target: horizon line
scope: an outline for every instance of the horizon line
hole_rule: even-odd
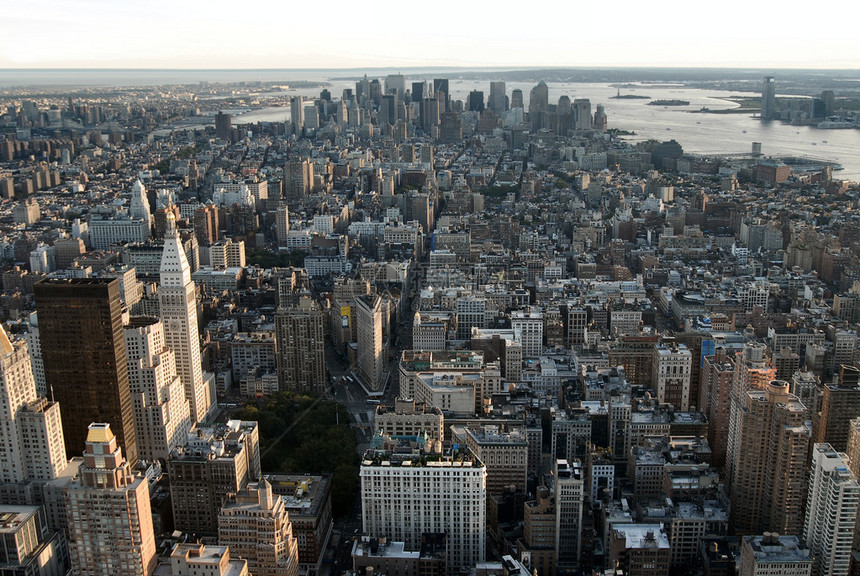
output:
[[[375,66],[317,67],[253,67],[241,68],[229,67],[225,68],[213,67],[149,67],[129,66],[59,67],[55,66],[35,67],[0,67],[0,72],[7,71],[136,71],[307,71],[322,71],[331,70],[335,71],[362,70],[370,69],[375,70],[423,69],[430,70],[447,69],[466,70],[532,71],[549,70],[727,70],[750,71],[762,70],[811,71],[860,72],[860,68],[829,68],[774,66],[737,66],[721,65],[717,66],[697,65],[656,65],[652,66],[634,65],[630,66],[618,65],[592,66],[581,65],[559,66],[536,65],[528,66],[463,65],[441,65]]]

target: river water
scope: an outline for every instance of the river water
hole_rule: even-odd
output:
[[[713,110],[737,108],[737,103],[725,99],[730,96],[754,96],[758,94],[687,88],[679,85],[663,84],[638,85],[621,89],[621,94],[637,94],[657,99],[690,101],[688,106],[650,106],[647,99],[614,99],[618,89],[609,84],[549,82],[549,102],[557,102],[560,96],[590,99],[593,111],[597,104],[604,104],[610,127],[637,133],[625,139],[635,142],[648,139],[677,140],[687,152],[702,154],[726,154],[749,153],[753,142],[761,142],[764,156],[793,155],[833,161],[842,165],[844,169],[833,173],[836,178],[860,181],[860,129],[824,130],[809,126],[793,126],[777,122],[763,122],[747,113],[721,114],[698,113],[704,107]],[[264,108],[235,116],[232,122],[289,121],[290,113],[289,106]],[[484,90],[485,100],[489,93],[489,82],[466,80],[450,80],[451,98],[465,101],[472,90]],[[532,83],[507,82],[506,87],[508,95],[516,88],[522,90],[526,109]],[[328,88],[334,97],[340,96],[344,88],[354,88],[354,82],[336,81]],[[319,96],[319,89],[292,90],[289,95]]]

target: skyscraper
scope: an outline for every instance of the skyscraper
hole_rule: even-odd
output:
[[[719,346],[713,356],[704,357],[701,373],[700,402],[699,407],[708,418],[709,423],[708,432],[708,441],[712,451],[712,462],[715,466],[723,467],[725,463],[728,440],[728,426],[731,408],[731,392],[734,373],[734,363],[727,353],[725,348]]]
[[[183,443],[191,426],[190,409],[181,380],[177,373],[174,351],[166,347],[163,322],[154,317],[135,317],[125,326],[124,333],[128,358],[129,382],[139,457],[151,462],[160,459],[166,460],[172,450]]]
[[[219,235],[218,212],[218,207],[211,203],[195,209],[193,217],[193,226],[195,235],[198,243],[202,246],[209,246],[218,241]]]
[[[136,464],[138,456],[130,394],[122,318],[122,308],[118,278],[96,278],[74,279],[48,278],[34,284],[34,290],[39,321],[40,338],[46,383],[50,394],[61,407],[67,457],[79,456],[85,444],[87,427],[93,422],[104,422],[116,430],[116,438],[130,465]]]
[[[433,79],[433,96],[440,102],[440,113],[447,111],[450,102],[449,81],[448,79],[440,78]]]
[[[422,81],[418,82],[413,82],[411,90],[411,102],[421,102],[424,98],[427,93],[427,85],[426,81]]]
[[[248,482],[261,477],[259,449],[259,432],[255,421],[230,420],[226,424],[194,427],[187,437],[187,442],[173,451],[166,464],[170,480],[171,500],[175,527],[179,530],[212,535],[218,533],[218,516],[228,494],[235,494],[246,487]]]
[[[771,76],[765,76],[763,82],[762,86],[761,107],[761,111],[760,115],[762,120],[772,119],[774,116],[776,111],[775,96],[775,79]]]
[[[732,468],[735,462],[739,432],[740,420],[743,410],[744,401],[746,392],[754,390],[764,390],[771,381],[775,378],[776,370],[768,364],[767,347],[763,344],[749,343],[744,345],[741,356],[735,356],[735,373],[732,384],[729,420],[728,441],[726,448],[726,463],[728,467],[728,477],[730,483],[733,477]]]
[[[507,110],[506,92],[506,85],[504,81],[492,81],[490,84],[490,90],[488,107],[500,116]]]
[[[483,91],[474,90],[469,93],[468,98],[468,102],[467,109],[470,111],[476,111],[480,112],[484,110],[485,106],[484,101],[484,95]]]
[[[393,93],[397,95],[398,100],[403,100],[405,93],[405,77],[401,74],[391,74],[386,77],[385,82],[385,93],[389,94]]]
[[[304,128],[304,104],[302,96],[296,96],[290,99],[291,122],[294,132],[300,135]]]
[[[290,229],[289,210],[288,206],[285,204],[280,204],[276,210],[276,236],[278,243],[282,246],[286,244],[288,234]]]
[[[786,534],[799,534],[803,524],[802,512],[806,488],[806,460],[809,437],[805,422],[803,405],[788,390],[790,385],[783,381],[771,381],[764,390],[746,391],[739,421],[737,449],[734,456],[731,501],[732,521],[738,534],[754,534],[770,531]]]
[[[232,135],[231,116],[220,111],[215,116],[215,122],[216,138],[223,140],[230,140]]]
[[[666,345],[661,343],[654,347],[652,362],[652,388],[656,394],[659,402],[672,404],[676,410],[685,411],[690,410],[692,356],[690,350],[683,344]]]
[[[530,94],[530,98],[528,110],[530,120],[534,129],[537,130],[544,127],[546,113],[548,106],[548,87],[544,81],[540,81],[536,86],[531,89]]]
[[[382,313],[381,298],[375,294],[359,295],[355,300],[357,337],[358,374],[369,390],[376,391],[381,389],[384,364],[382,332]]]
[[[451,572],[457,572],[461,566],[472,566],[485,560],[486,526],[486,467],[464,447],[460,452],[446,454],[373,451],[367,452],[360,468],[363,532],[375,536],[386,535],[391,541],[404,541],[409,549],[418,550],[423,532],[445,532],[448,537],[448,565]]]
[[[325,315],[314,300],[308,297],[301,297],[296,307],[280,308],[275,315],[276,347],[279,386],[283,390],[315,391],[320,392],[325,390],[326,382],[324,329]]]
[[[152,216],[146,189],[139,179],[134,182],[132,187],[129,211],[129,214],[132,219],[141,219],[151,224]]]
[[[57,404],[38,397],[26,345],[20,342],[13,344],[0,326],[0,483],[19,483],[29,479],[52,479],[65,469],[66,462],[59,408]]]
[[[168,216],[167,228],[160,268],[159,302],[160,318],[164,325],[165,343],[174,353],[177,371],[180,377],[189,404],[192,422],[204,422],[212,409],[217,406],[212,387],[204,380],[200,352],[200,344],[198,330],[196,289],[190,274],[190,268],[174,219]]]
[[[855,524],[857,517],[860,488],[856,478],[850,470],[847,456],[836,451],[828,443],[816,443],[813,448],[812,467],[810,471],[803,539],[813,557],[813,576],[827,576],[848,575]]]
[[[306,158],[302,160],[291,160],[286,162],[285,167],[285,196],[288,201],[295,202],[303,200],[307,194],[309,194],[313,188],[314,182],[314,176],[313,165],[310,159]]]
[[[513,89],[512,91],[510,105],[511,108],[524,108],[524,103],[522,90],[518,89]]]
[[[566,569],[576,569],[579,565],[581,549],[582,525],[582,517],[585,488],[585,482],[581,464],[579,461],[556,460],[554,470],[554,487],[556,506],[556,560],[559,571]]]
[[[80,477],[72,481],[65,494],[68,523],[69,545],[74,575],[98,576],[108,574],[120,574],[132,576],[146,576],[153,573],[157,561],[147,479],[142,476],[134,476],[109,425],[104,423],[92,423],[88,428],[84,461],[80,468]]]
[[[439,102],[436,98],[424,98],[421,103],[420,117],[422,130],[430,131],[433,126],[438,126],[440,121]]]
[[[843,364],[840,368],[838,384],[823,385],[823,395],[821,399],[820,412],[813,415],[813,443],[827,443],[837,452],[847,451],[850,420],[860,416],[860,383],[858,379],[860,372],[856,367]]]
[[[578,99],[573,100],[573,114],[574,118],[573,122],[575,130],[590,130],[593,126],[593,118],[591,110],[591,104],[589,99]]]
[[[298,545],[293,533],[293,528],[282,496],[273,494],[272,487],[266,479],[248,485],[246,489],[229,496],[221,510],[218,521],[218,540],[220,544],[229,546],[233,554],[248,561],[250,573],[256,576],[298,576],[299,570]]]
[[[2,327],[0,327],[0,410],[0,472],[0,481],[10,483],[23,481],[24,460],[30,456],[23,452],[17,419],[20,410],[28,403],[36,399],[36,390],[26,346],[13,346]]]

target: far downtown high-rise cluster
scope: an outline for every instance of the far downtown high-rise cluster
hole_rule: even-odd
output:
[[[754,157],[711,158],[685,154],[678,141],[630,144],[612,137],[603,105],[564,95],[550,105],[548,83],[538,82],[527,95],[499,80],[456,101],[446,78],[410,82],[396,73],[382,79],[361,78],[338,99],[325,88],[317,99],[289,95],[289,120],[242,126],[212,104],[213,127],[163,131],[188,109],[186,89],[211,98],[218,85],[134,91],[121,105],[106,97],[10,101],[1,117],[0,194],[16,182],[23,198],[0,203],[4,256],[2,309],[11,321],[0,332],[0,574],[53,574],[361,576],[515,576],[713,574],[849,575],[860,570],[858,516],[860,457],[860,242],[855,187],[833,179],[828,167],[801,171]],[[360,445],[360,528],[332,522],[332,476],[263,471],[258,423],[228,418],[229,408],[285,391],[325,395],[346,402]],[[791,119],[791,105],[778,105],[772,79],[764,79],[761,119]],[[262,255],[281,265],[248,264]]]

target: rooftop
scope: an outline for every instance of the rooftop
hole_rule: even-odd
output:
[[[0,534],[11,534],[15,532],[25,523],[31,518],[38,513],[40,508],[36,506],[24,506],[0,505]]]

